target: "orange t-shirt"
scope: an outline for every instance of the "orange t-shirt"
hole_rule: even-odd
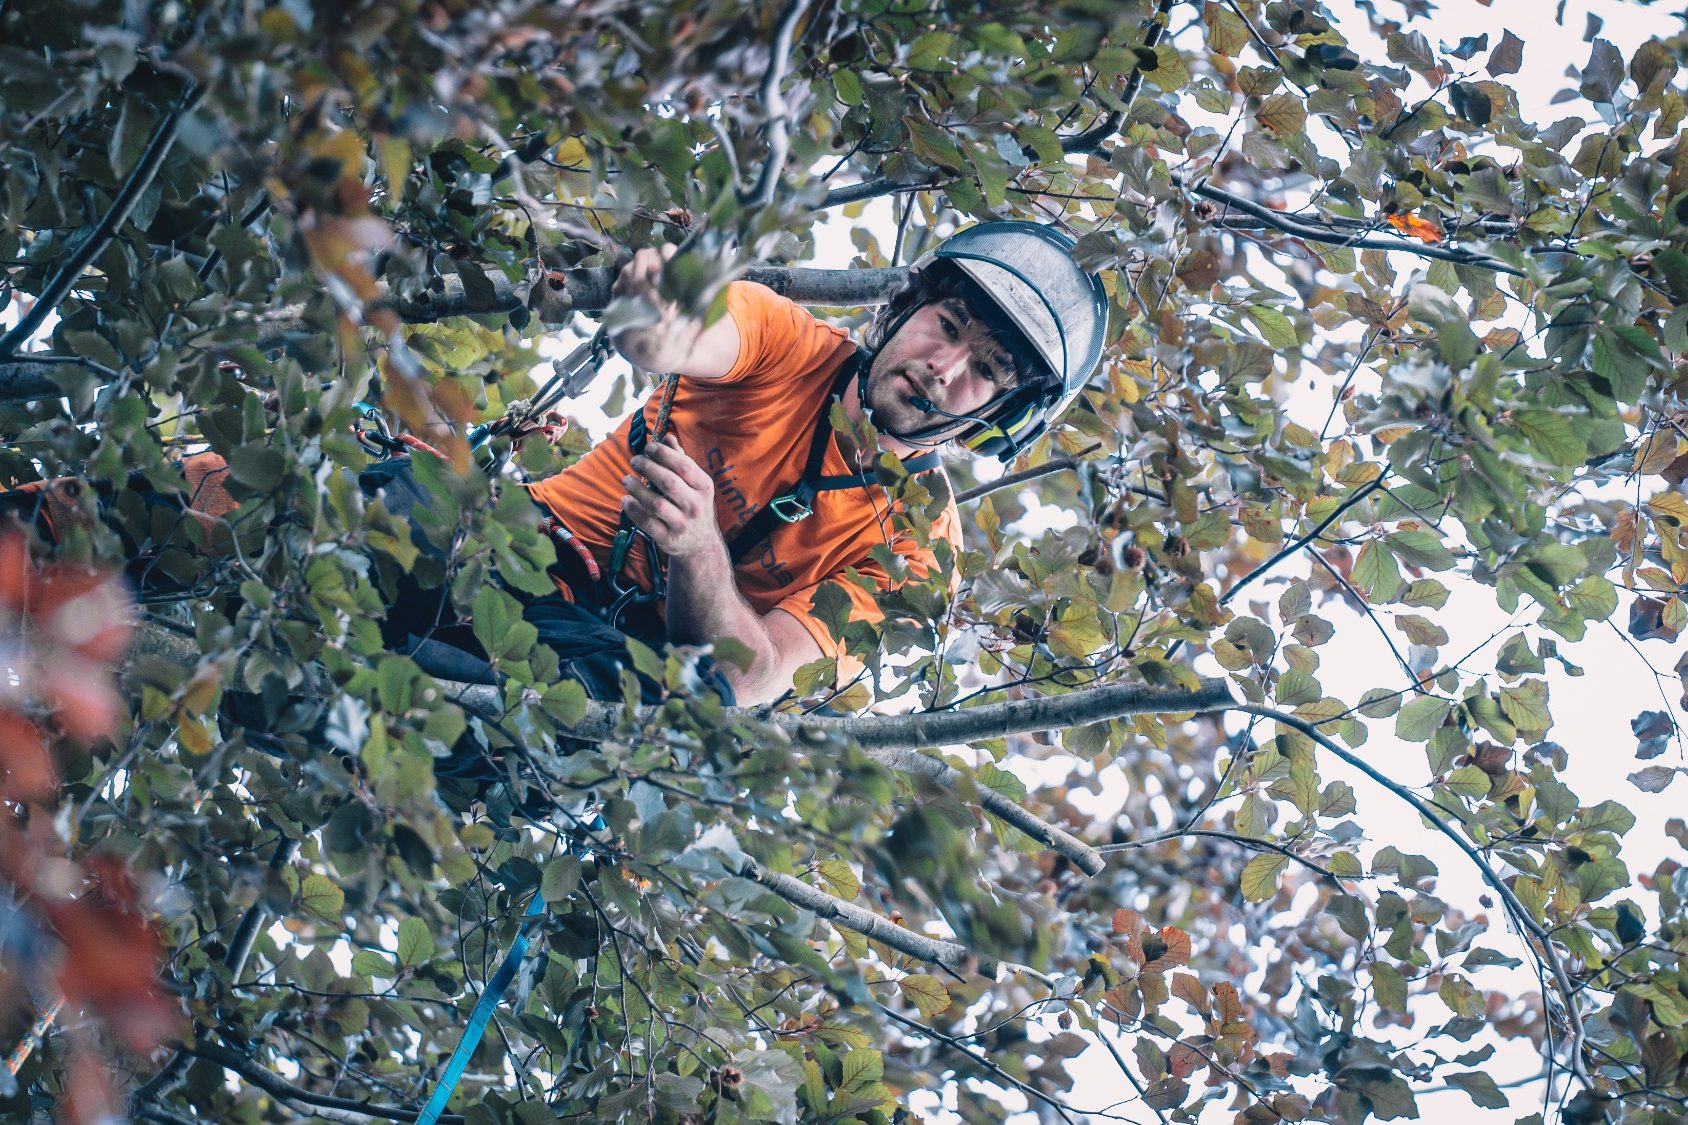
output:
[[[742,340],[736,363],[721,380],[680,379],[671,407],[670,429],[684,450],[715,480],[717,523],[726,535],[800,480],[817,422],[839,369],[855,348],[843,331],[819,321],[795,303],[758,284],[740,281],[728,286],[727,307]],[[799,619],[828,656],[843,656],[842,645],[812,611],[812,599],[821,586],[852,567],[885,591],[895,580],[869,553],[881,543],[908,559],[911,573],[924,577],[936,565],[934,555],[894,518],[885,489],[876,485],[818,493],[810,518],[776,526],[770,536],[736,565],[736,585],[750,606],[763,615],[777,607]],[[531,493],[588,546],[605,571],[622,511],[623,478],[631,473],[628,440],[631,417],[572,466],[531,486]],[[852,600],[851,620],[877,621],[881,615],[871,593],[845,580],[837,584]],[[960,554],[959,516],[952,500],[931,530],[931,537],[947,539]],[[626,574],[643,588],[650,588],[649,561],[641,548],[629,552]],[[826,476],[851,474],[834,436],[829,442],[822,471]],[[648,400],[641,409],[654,432],[657,404]]]

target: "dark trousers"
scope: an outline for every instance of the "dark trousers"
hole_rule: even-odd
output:
[[[523,603],[523,619],[536,627],[539,642],[557,652],[562,676],[581,682],[589,698],[606,702],[622,700],[622,671],[635,671],[644,703],[659,702],[665,687],[633,669],[626,643],[632,638],[660,651],[668,641],[665,622],[649,605],[635,605],[621,613],[614,628],[604,620],[606,593],[601,584],[592,582],[572,553],[564,551],[553,573],[569,586],[572,600],[556,593],[533,598],[513,589],[509,592]],[[427,673],[441,679],[474,683],[497,683],[497,676],[468,621],[452,606],[445,588],[423,589],[407,574],[391,601],[382,632],[388,647],[413,658]],[[429,506],[429,498],[411,474],[409,458],[394,458],[372,464],[358,479],[365,494],[379,497],[392,514],[410,518],[416,506]],[[509,775],[499,757],[467,734],[446,758],[435,762],[436,777],[461,779],[482,788]],[[730,686],[709,656],[697,661],[698,679],[730,706],[735,700]],[[413,540],[423,551],[439,554],[411,518]]]

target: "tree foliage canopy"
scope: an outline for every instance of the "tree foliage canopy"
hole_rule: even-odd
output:
[[[1586,805],[1566,783],[1546,679],[1559,645],[1616,620],[1634,638],[1675,640],[1688,622],[1688,163],[1681,36],[1624,53],[1596,34],[1566,87],[1587,117],[1525,121],[1512,82],[1530,51],[1512,31],[1444,43],[1361,2],[1380,48],[1347,41],[1319,0],[739,3],[47,4],[0,6],[0,467],[14,483],[74,474],[109,517],[66,536],[53,572],[0,558],[22,660],[110,659],[40,602],[110,608],[65,575],[128,550],[181,592],[150,606],[119,705],[80,712],[74,674],[23,680],[13,710],[48,725],[52,754],[9,735],[5,876],[41,934],[71,951],[57,974],[5,945],[13,977],[104,1017],[103,1049],[84,1025],[28,1054],[5,1108],[123,1104],[148,1121],[411,1120],[533,895],[546,907],[535,947],[451,1106],[461,1120],[888,1120],[935,1089],[968,1121],[1001,1119],[1015,1098],[1046,1118],[1274,1121],[1408,1118],[1431,1086],[1490,1111],[1640,1122],[1681,1120],[1688,1091],[1688,875],[1675,859],[1637,871],[1622,850],[1634,814],[1614,800]],[[1113,343],[1080,403],[1003,481],[956,480],[968,528],[959,589],[914,581],[886,598],[887,624],[844,632],[873,674],[846,686],[808,668],[802,700],[848,712],[885,699],[915,716],[816,721],[735,713],[686,697],[684,662],[635,652],[676,694],[654,711],[589,706],[498,585],[543,592],[549,550],[519,489],[490,487],[457,443],[415,465],[441,501],[427,529],[445,561],[418,552],[402,523],[356,490],[358,402],[379,401],[404,425],[433,409],[474,424],[533,392],[541,338],[608,309],[607,278],[633,247],[682,241],[663,284],[702,313],[746,270],[849,319],[942,231],[992,216],[1063,224],[1110,290]],[[381,596],[407,571],[468,606],[507,683],[464,696],[380,647]],[[472,806],[432,766],[465,729],[511,750],[517,786]],[[1381,631],[1400,666],[1355,699],[1321,685],[1321,651],[1341,630]],[[1445,900],[1419,841],[1368,837],[1367,822],[1393,809],[1453,845],[1486,886],[1479,901]],[[177,457],[201,447],[226,457],[239,511],[216,522],[182,518]],[[1491,647],[1457,653],[1438,611],[1475,590],[1513,618]],[[1484,1066],[1510,1040],[1526,1041],[1541,1077],[1507,1092]],[[1088,1049],[1113,1067],[1114,1099],[1076,1093],[1064,1061]],[[1670,707],[1636,717],[1642,758],[1662,756],[1676,731]],[[820,223],[847,222],[856,255],[810,269]],[[574,434],[516,457],[538,475],[585,448]],[[918,525],[945,500],[924,481],[892,480]],[[165,1009],[143,983],[156,970],[135,901],[157,935]],[[1633,775],[1641,790],[1664,789],[1682,767],[1654,763]],[[102,1092],[98,1048],[135,1079]],[[888,196],[895,234],[861,217]],[[1424,760],[1375,751],[1391,733]]]

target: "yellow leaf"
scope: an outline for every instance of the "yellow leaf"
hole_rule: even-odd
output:
[[[1241,875],[1240,888],[1246,900],[1255,903],[1264,902],[1275,895],[1279,875],[1288,862],[1287,857],[1274,852],[1262,852],[1251,859],[1245,866]]]
[[[321,874],[312,873],[303,880],[296,898],[297,907],[302,911],[325,921],[339,923],[345,902],[344,893],[332,880]]]
[[[930,1018],[941,1013],[950,1007],[952,1000],[943,982],[930,975],[922,974],[903,978],[898,985],[904,997],[916,1006],[923,1016]]]

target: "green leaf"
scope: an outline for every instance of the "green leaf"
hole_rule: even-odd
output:
[[[1458,768],[1445,782],[1446,788],[1465,798],[1477,799],[1487,796],[1491,787],[1491,778],[1485,771],[1475,765],[1469,765]]]
[[[951,1006],[952,1000],[944,983],[934,976],[922,974],[902,978],[898,983],[902,995],[917,1007],[923,1016],[930,1018],[943,1012]]]
[[[1395,731],[1397,737],[1408,742],[1426,742],[1436,730],[1442,726],[1453,706],[1453,701],[1435,696],[1420,696],[1409,701],[1401,709],[1397,717]]]
[[[433,937],[426,923],[418,917],[408,917],[401,922],[398,930],[397,963],[401,969],[411,969],[432,959],[435,952]]]
[[[883,1060],[879,1051],[870,1049],[857,1049],[850,1052],[843,1057],[841,1079],[836,1090],[841,1094],[857,1091],[870,1084],[882,1081],[884,1076]]]
[[[1422,529],[1410,529],[1394,532],[1385,539],[1391,550],[1402,563],[1434,571],[1450,570],[1457,561],[1435,532]]]
[[[1530,443],[1542,460],[1557,466],[1573,466],[1581,464],[1587,457],[1587,448],[1575,435],[1568,418],[1563,415],[1541,411],[1524,411],[1515,416],[1515,424],[1529,439]]]
[[[1241,873],[1240,888],[1245,900],[1254,903],[1263,902],[1273,897],[1276,892],[1279,875],[1288,863],[1288,857],[1275,852],[1261,852],[1249,860]]]
[[[1269,345],[1278,350],[1292,350],[1299,346],[1298,336],[1292,323],[1285,314],[1273,307],[1261,305],[1249,305],[1245,311]]]
[[[397,978],[398,971],[390,957],[383,953],[372,950],[359,950],[352,956],[351,967],[353,973],[362,976],[389,979]]]
[[[1275,94],[1264,99],[1256,113],[1256,120],[1272,133],[1280,137],[1292,137],[1300,134],[1305,130],[1307,118],[1307,108],[1296,94]]]
[[[326,876],[313,872],[303,880],[295,900],[297,907],[306,913],[325,921],[336,923],[341,921],[345,903],[345,895],[341,888]]]
[[[1402,590],[1403,582],[1394,558],[1388,549],[1377,540],[1371,540],[1363,545],[1354,563],[1350,576],[1353,583],[1372,604],[1382,604],[1390,601]]]
[[[1396,617],[1394,623],[1397,628],[1404,632],[1411,643],[1431,647],[1438,647],[1448,643],[1449,636],[1445,629],[1428,619],[1418,615],[1402,614]]]
[[[1418,608],[1428,608],[1439,609],[1446,605],[1449,595],[1449,589],[1438,580],[1426,578],[1412,581],[1399,599],[1402,604]]]
[[[1474,1104],[1482,1108],[1491,1109],[1505,1109],[1509,1104],[1508,1099],[1489,1074],[1479,1071],[1472,1071],[1447,1075],[1448,1082],[1466,1091],[1471,1097]]]
[[[985,762],[975,771],[975,778],[983,787],[1016,802],[1024,800],[1027,795],[1027,790],[1023,781],[1016,775],[989,762]]]
[[[557,904],[565,902],[574,895],[582,879],[581,861],[574,856],[565,855],[552,858],[544,865],[539,892],[546,904]]]
[[[1501,708],[1523,736],[1534,739],[1546,734],[1553,724],[1548,708],[1548,688],[1545,680],[1532,679],[1510,687],[1503,688],[1500,693]]]
[[[1379,1003],[1388,1010],[1403,1013],[1407,1012],[1407,982],[1401,973],[1391,965],[1383,962],[1373,962],[1370,968],[1374,995]]]

